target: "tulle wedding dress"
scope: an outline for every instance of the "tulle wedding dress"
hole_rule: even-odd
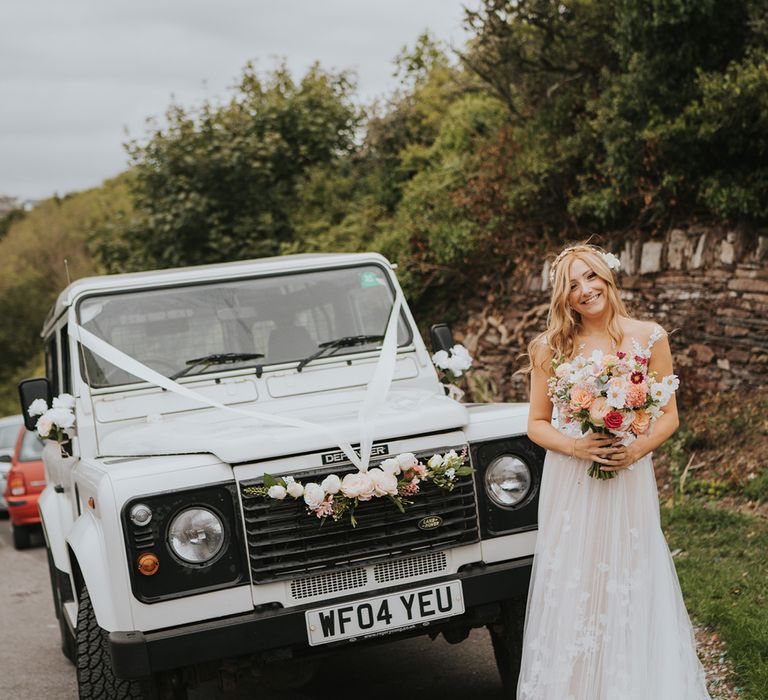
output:
[[[657,487],[650,454],[610,479],[600,480],[587,476],[588,462],[550,451],[546,454],[538,511],[538,532],[526,616],[517,700],[709,700],[703,668],[696,655],[694,636],[669,549],[661,529]],[[648,356],[659,331],[641,351]],[[558,428],[569,434],[569,426]]]

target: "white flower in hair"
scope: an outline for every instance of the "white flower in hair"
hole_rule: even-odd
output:
[[[612,270],[616,272],[620,270],[621,265],[620,261],[613,253],[607,252],[602,252],[601,254],[607,266]]]

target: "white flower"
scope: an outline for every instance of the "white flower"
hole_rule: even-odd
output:
[[[52,404],[52,408],[60,408],[73,409],[75,406],[75,398],[71,395],[67,393],[63,393],[53,399]]]
[[[398,488],[397,478],[393,474],[385,472],[377,468],[368,470],[368,474],[373,484],[375,495],[379,497],[387,495],[396,495]]]
[[[445,471],[445,475],[449,480],[453,480],[455,476],[455,472],[456,473],[454,468],[450,468]]]
[[[321,482],[321,486],[326,494],[337,494],[341,488],[341,479],[335,474],[330,474]]]
[[[463,345],[456,344],[448,351],[440,350],[432,355],[432,362],[440,369],[451,372],[455,377],[459,377],[465,371],[471,367],[473,361],[471,356],[467,350]]]
[[[267,493],[270,498],[278,500],[283,500],[286,496],[287,493],[286,488],[278,484],[279,485],[274,485],[269,488]]]
[[[555,370],[555,375],[561,379],[569,376],[573,370],[572,364],[566,362],[557,366]]]
[[[595,349],[591,354],[590,359],[593,364],[598,369],[602,372],[602,365],[604,354],[601,350]]]
[[[443,350],[439,350],[432,355],[432,360],[435,365],[436,366],[441,369],[447,369],[447,363],[449,359],[449,355],[447,351]]]
[[[428,461],[428,465],[432,470],[443,465],[444,461],[443,457],[438,454],[434,454]]]
[[[362,501],[370,500],[373,497],[375,488],[372,479],[367,473],[361,472],[346,474],[342,480],[341,489],[343,495],[349,498],[356,498]]]
[[[316,509],[325,501],[325,492],[320,484],[309,482],[304,487],[304,503],[312,510]]]
[[[42,398],[38,398],[33,401],[28,408],[28,412],[29,416],[41,416],[48,410],[48,406],[46,401]]]
[[[70,410],[62,407],[54,407],[48,412],[55,424],[63,430],[67,430],[73,426],[75,422],[75,416]]]
[[[606,404],[615,408],[623,408],[626,400],[626,391],[620,386],[616,385],[607,387]]]
[[[667,390],[669,394],[675,392],[679,387],[680,382],[676,375],[672,374],[662,378],[661,383]]]
[[[400,454],[395,458],[402,470],[407,470],[417,465],[418,461],[413,453],[408,452]]]
[[[613,254],[609,252],[604,252],[606,253],[601,253],[603,259],[608,267],[612,270],[616,271],[620,270],[621,264],[619,259]]]
[[[304,487],[301,483],[297,482],[291,477],[285,477],[284,480],[286,484],[287,493],[293,498],[297,498],[301,497],[304,493]]]
[[[53,428],[54,422],[48,411],[37,420],[36,425],[36,429],[41,438],[47,438]]]
[[[380,466],[383,471],[396,475],[401,474],[401,468],[400,464],[396,458],[388,458],[381,463]]]
[[[657,382],[650,387],[650,394],[654,401],[661,407],[665,406],[668,403],[671,393],[663,383]]]
[[[445,453],[444,458],[444,464],[447,464],[449,462],[454,461],[459,459],[459,457],[455,450],[452,449]]]
[[[654,421],[659,418],[662,413],[661,409],[657,405],[651,404],[646,408],[646,412],[651,416],[651,421]]]

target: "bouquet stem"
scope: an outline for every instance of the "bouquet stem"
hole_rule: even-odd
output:
[[[617,471],[603,471],[601,466],[604,466],[597,462],[592,462],[587,472],[590,477],[596,478],[602,480],[610,479],[615,478]]]

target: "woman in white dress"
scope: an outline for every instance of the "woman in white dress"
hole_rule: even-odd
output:
[[[564,249],[551,265],[552,296],[546,331],[530,344],[531,377],[529,437],[547,450],[539,499],[538,532],[526,613],[517,700],[709,700],[703,668],[696,655],[694,637],[669,549],[661,529],[657,487],[650,454],[679,427],[674,394],[650,431],[625,447],[613,437],[595,433],[583,434],[576,424],[559,426],[546,387],[553,359],[589,358],[594,350],[643,356],[659,377],[672,374],[672,358],[666,334],[658,325],[631,319],[621,299],[611,271],[619,262],[593,245],[578,245]],[[594,460],[615,473],[614,478],[597,479],[586,472]]]

